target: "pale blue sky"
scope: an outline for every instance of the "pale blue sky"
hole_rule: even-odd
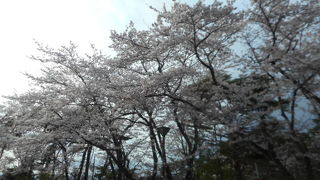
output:
[[[120,31],[124,30],[131,20],[133,21],[138,28],[147,28],[156,19],[156,13],[148,7],[151,6],[161,9],[165,2],[169,7],[172,3],[172,0],[0,0],[0,84],[0,95],[6,95],[23,92],[28,89],[28,81],[22,74],[22,72],[38,73],[39,66],[27,57],[35,53],[34,39],[54,47],[66,44],[71,41],[79,45],[80,50],[84,51],[89,48],[90,44],[95,44],[97,48],[107,51],[108,44],[110,46],[109,34],[110,30],[114,29]],[[194,3],[198,0],[179,0],[182,2]],[[248,0],[239,0],[237,4],[241,4]]]

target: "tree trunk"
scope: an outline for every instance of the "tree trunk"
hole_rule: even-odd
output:
[[[90,179],[94,180],[95,172],[95,157],[93,152],[93,159],[92,172],[92,178]]]
[[[114,180],[116,180],[117,174],[114,168],[114,166],[111,158],[110,156],[109,160],[112,173],[112,176]]]
[[[81,180],[81,178],[83,167],[85,160],[86,155],[88,148],[89,147],[86,147],[82,155],[81,163],[80,163],[78,176],[77,180]]]
[[[195,178],[193,168],[194,158],[191,158],[187,160],[187,166],[185,180],[194,180]]]
[[[152,153],[153,157],[153,170],[151,180],[155,180],[156,178],[158,166],[158,159],[155,146],[153,138],[150,136],[151,140]]]
[[[235,180],[244,180],[243,173],[243,169],[242,171],[241,165],[237,159],[235,162],[234,168],[235,170]]]
[[[309,157],[305,157],[304,159],[306,166],[307,179],[310,180],[314,180],[313,169],[312,168],[311,161]]]
[[[170,167],[167,163],[165,164],[166,178],[168,180],[172,180],[172,175]]]
[[[86,164],[85,169],[84,176],[84,180],[88,180],[88,176],[90,163],[91,154],[92,150],[92,146],[89,146],[87,152]]]
[[[106,151],[109,156],[112,160],[117,166],[118,167],[118,171],[119,173],[117,174],[121,175],[121,179],[123,174],[124,175],[126,179],[127,180],[133,180],[135,179],[133,175],[127,167],[125,167],[125,162],[124,164],[122,160],[120,161],[111,151],[106,149]],[[118,151],[117,149],[116,151]]]
[[[69,180],[69,175],[68,164],[67,153],[65,148],[63,147],[62,149],[63,153],[64,163],[64,167],[65,179],[68,180]]]
[[[0,154],[0,160],[2,158],[4,151],[6,147],[6,145],[4,145],[1,147]]]
[[[55,177],[55,170],[57,158],[56,157],[56,152],[54,152],[53,155],[53,165],[51,173],[51,179],[54,179]]]

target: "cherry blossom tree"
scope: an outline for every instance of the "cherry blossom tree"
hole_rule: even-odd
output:
[[[318,118],[319,100],[318,92],[319,74],[317,69],[319,57],[319,50],[318,46],[319,42],[319,4],[315,1],[302,1],[294,2],[283,0],[276,1],[253,1],[253,7],[250,11],[250,17],[251,27],[260,32],[248,31],[256,35],[247,34],[246,40],[250,53],[249,57],[250,61],[248,65],[254,68],[261,74],[267,75],[270,82],[269,87],[271,91],[269,97],[270,100],[278,99],[279,111],[277,119],[277,123],[284,123],[289,141],[299,155],[295,154],[296,164],[286,164],[284,158],[280,154],[281,150],[275,150],[274,158],[279,158],[279,165],[290,180],[300,175],[292,172],[291,167],[300,164],[299,162],[303,162],[304,172],[308,179],[314,179],[314,170],[312,158],[315,154],[311,153],[305,138],[301,134],[306,128],[302,123],[309,123],[298,113],[302,113]],[[309,113],[301,109],[305,105],[311,109]],[[284,156],[291,156],[287,154]]]
[[[318,125],[320,102],[319,87],[319,3],[315,0],[304,1],[274,0],[251,0],[251,6],[244,12],[236,9],[232,1],[225,3],[214,1],[211,5],[200,1],[192,6],[187,4],[174,2],[172,8],[154,9],[158,13],[158,17],[151,27],[145,30],[139,30],[131,22],[124,32],[111,31],[112,48],[116,56],[108,57],[92,46],[92,53],[80,55],[75,44],[54,49],[39,43],[39,54],[30,57],[42,63],[42,74],[38,76],[27,74],[33,83],[33,89],[24,94],[8,97],[11,102],[1,119],[0,134],[10,137],[8,141],[1,141],[1,152],[6,149],[14,153],[19,168],[32,176],[35,169],[48,174],[53,178],[59,176],[65,179],[82,178],[88,179],[91,172],[94,176],[94,170],[90,170],[91,164],[101,170],[99,176],[106,176],[113,179],[137,179],[144,176],[151,179],[160,178],[170,180],[176,177],[187,179],[196,179],[214,176],[221,179],[231,178],[240,180],[273,176],[277,179],[315,179],[319,173],[319,140]],[[102,153],[101,160],[105,163],[96,165],[92,157],[96,157],[97,152]],[[236,69],[242,70],[236,73]]]

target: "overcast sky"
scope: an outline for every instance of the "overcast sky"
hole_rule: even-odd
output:
[[[23,76],[23,72],[35,73],[39,72],[39,66],[27,57],[35,53],[36,51],[34,40],[47,44],[53,47],[57,47],[71,41],[78,45],[83,52],[90,47],[90,44],[94,44],[98,48],[108,52],[107,47],[110,45],[109,34],[112,29],[120,31],[124,30],[131,20],[133,21],[138,28],[147,28],[156,19],[156,13],[148,7],[151,6],[162,9],[164,2],[169,6],[173,2],[170,0],[0,0],[0,85],[0,95],[9,95],[15,93],[20,93],[28,89],[28,80]],[[183,2],[193,3],[197,0],[179,0]]]

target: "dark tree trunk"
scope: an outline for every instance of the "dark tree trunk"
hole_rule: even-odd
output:
[[[179,119],[178,112],[178,108],[176,107],[173,112],[175,119],[174,119],[178,127],[179,131],[184,139],[187,145],[188,154],[187,155],[187,162],[186,160],[187,166],[185,179],[188,180],[190,179],[191,180],[195,179],[194,164],[194,155],[198,149],[199,139],[197,123],[197,119],[193,118],[194,131],[194,135],[193,139],[194,139],[193,143],[190,137],[187,133],[184,125]],[[175,104],[174,101],[173,104]]]
[[[94,155],[94,153],[92,153],[93,155],[93,159],[92,172],[92,178],[90,179],[94,180],[95,172],[95,159],[96,159]]]
[[[56,154],[55,153],[57,152],[54,152],[53,155],[53,165],[51,173],[51,179],[54,179],[55,177],[55,170],[57,158],[56,159]]]
[[[92,146],[89,146],[87,152],[86,164],[85,169],[84,176],[84,180],[88,180],[88,176],[90,163],[91,154],[92,150]]]
[[[86,147],[82,155],[81,163],[80,163],[78,176],[77,180],[81,180],[81,178],[83,167],[85,160],[86,155],[88,148],[89,147]]]
[[[69,180],[69,175],[68,164],[67,153],[65,148],[63,146],[62,148],[64,161],[65,167],[64,165],[64,169],[65,179],[68,180]]]
[[[243,173],[243,169],[242,171],[241,164],[240,165],[239,161],[236,161],[234,165],[235,173],[235,179],[238,180],[244,180]]]
[[[109,158],[110,165],[112,173],[113,179],[115,180],[117,176],[117,174],[114,167],[113,162],[111,158]]]
[[[310,180],[314,180],[313,170],[312,167],[310,158],[306,157],[304,158],[305,160],[306,167],[307,179]]]
[[[188,159],[187,162],[187,166],[185,180],[194,180],[195,178],[193,168],[194,158],[190,158],[192,159]]]
[[[165,168],[166,174],[166,179],[168,180],[172,180],[172,175],[170,167],[166,162]]]
[[[6,147],[6,145],[4,145],[1,147],[0,154],[0,160],[2,158],[4,151]]]
[[[151,180],[155,180],[157,175],[158,163],[158,159],[155,146],[154,142],[155,143],[152,136],[150,136],[151,140],[152,153],[153,157],[153,171],[152,173]]]

